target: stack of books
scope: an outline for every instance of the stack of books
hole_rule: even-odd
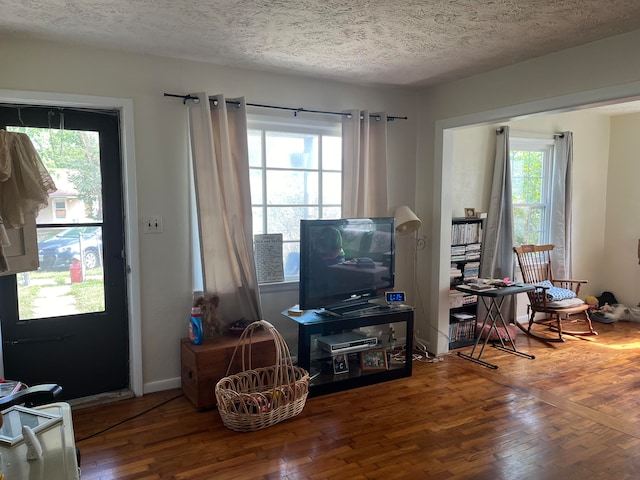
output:
[[[460,269],[457,263],[451,263],[450,272],[450,284],[455,284],[460,283],[463,273]]]
[[[466,245],[465,252],[465,260],[478,260],[480,259],[481,249],[481,244],[477,243],[472,243],[474,244],[470,244]]]
[[[450,335],[449,342],[453,343],[463,340],[471,340],[475,338],[475,316],[464,312],[451,314],[455,321],[450,323],[449,332]]]
[[[460,244],[477,243],[482,242],[482,224],[479,222],[475,223],[466,223],[452,224],[452,229],[451,234],[452,244]]]
[[[464,265],[463,274],[465,281],[476,281],[479,277],[479,270],[480,262],[469,262]]]
[[[465,283],[465,286],[473,290],[482,291],[496,289],[493,285],[485,283],[481,283],[471,282],[469,283]]]
[[[455,245],[451,247],[451,260],[452,262],[459,261],[465,261],[466,259],[466,246],[464,245]]]

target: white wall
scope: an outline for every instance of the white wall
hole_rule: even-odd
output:
[[[492,175],[495,152],[495,128],[488,126],[461,128],[454,131],[452,175],[450,186],[453,193],[451,212],[453,217],[464,217],[464,209],[468,207],[473,208],[480,212],[487,212],[491,189]]]
[[[442,159],[452,158],[454,135],[450,129],[466,125],[497,124],[518,118],[531,117],[546,112],[556,113],[572,110],[582,105],[640,96],[640,64],[635,61],[640,40],[640,30],[631,33],[570,49],[476,76],[428,89],[423,96],[418,129],[418,186],[431,181],[431,188],[417,188],[417,208],[429,218],[432,230],[430,254],[421,259],[419,267],[421,291],[426,292],[424,302],[429,305],[427,329],[432,350],[445,351],[447,339],[441,334],[448,324],[448,274],[449,226],[455,195],[448,187],[452,184],[453,165]],[[586,226],[588,216],[600,217],[605,200],[598,205],[586,188],[575,201],[591,208],[589,212],[581,216],[582,220],[576,220],[576,228],[587,236],[583,238],[576,237],[576,247],[582,250],[579,256],[597,264],[604,251],[598,251],[591,237],[602,237],[602,234],[592,234],[595,222],[589,220],[589,230]],[[574,182],[598,187],[598,174],[586,171]],[[586,267],[589,273],[595,270],[591,267]],[[598,271],[591,278],[600,276]]]
[[[603,230],[605,241],[602,257],[602,288],[613,292],[619,302],[629,306],[636,306],[640,301],[640,266],[638,262],[638,241],[640,237],[640,223],[638,213],[640,209],[639,166],[640,138],[640,114],[616,116],[611,120],[611,146],[609,154],[609,171],[606,184],[607,198],[606,218],[596,227]],[[604,188],[600,182],[597,188]]]
[[[199,91],[246,97],[249,102],[335,111],[360,107],[410,117],[407,121],[401,120],[388,123],[388,151],[393,163],[389,171],[389,202],[391,210],[400,204],[414,205],[413,176],[416,158],[416,94],[408,90],[368,88],[313,79],[224,68],[201,63],[43,42],[3,38],[0,59],[2,70],[0,89],[89,95],[131,99],[133,104],[135,137],[135,173],[137,181],[138,219],[150,215],[163,215],[164,231],[161,235],[139,235],[141,291],[141,318],[132,320],[141,322],[143,383],[146,391],[178,386],[180,372],[179,339],[187,334],[187,321],[192,292],[191,283],[186,111],[180,99],[163,97],[164,92],[180,94]],[[280,292],[265,300],[266,319],[283,326],[279,312],[296,302],[297,292]],[[398,274],[400,286],[409,284],[411,272],[406,269],[408,252],[400,252]]]

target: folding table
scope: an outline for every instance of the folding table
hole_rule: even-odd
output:
[[[477,295],[481,300],[485,307],[486,313],[482,322],[482,326],[470,354],[458,352],[459,356],[477,363],[492,369],[497,369],[498,366],[482,360],[481,357],[488,342],[491,332],[495,331],[496,335],[499,340],[499,344],[493,343],[494,347],[509,353],[531,359],[535,359],[535,356],[522,352],[518,351],[512,338],[501,310],[505,298],[511,296],[533,290],[535,286],[527,284],[515,284],[505,287],[494,287],[489,289],[481,290],[475,289],[469,286],[463,284],[455,287],[458,291],[470,294]],[[497,327],[504,327],[508,342],[506,343]],[[484,334],[484,343],[479,344]],[[489,325],[488,329],[484,328]],[[476,349],[478,352],[476,356]]]

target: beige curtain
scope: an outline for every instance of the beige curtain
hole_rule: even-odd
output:
[[[246,104],[244,98],[235,99],[228,105],[223,95],[208,96],[204,93],[197,93],[198,100],[189,100],[189,125],[195,187],[203,283],[204,290],[220,296],[220,308],[226,324],[242,318],[252,322],[262,317],[253,249],[251,204],[248,157]]]
[[[352,115],[343,117],[342,147],[343,157],[342,216],[346,218],[371,217],[381,217],[388,216],[389,210],[387,192],[387,157],[386,153],[387,133],[387,116],[383,113],[370,116],[368,111],[353,110],[348,112]]]

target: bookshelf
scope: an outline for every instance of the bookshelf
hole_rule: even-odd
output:
[[[455,286],[470,280],[476,280],[479,275],[482,247],[483,219],[471,217],[460,217],[452,219],[451,234],[450,302],[449,341],[449,350],[472,345],[475,341],[477,305],[477,295],[466,294],[455,290]]]

